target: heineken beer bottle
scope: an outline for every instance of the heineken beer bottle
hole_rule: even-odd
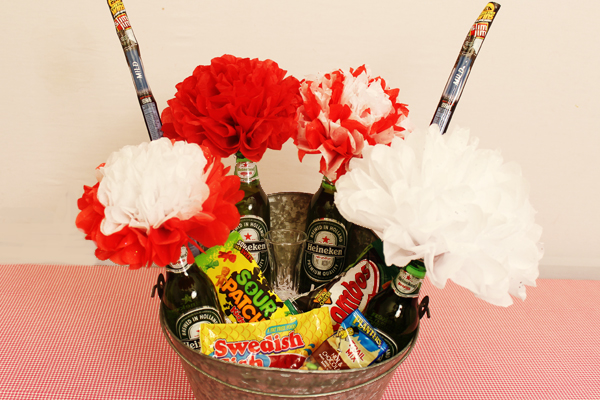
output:
[[[422,281],[426,273],[424,264],[418,260],[413,260],[406,266],[401,268],[396,278],[392,280],[387,288],[377,294],[367,305],[364,315],[386,342],[390,350],[385,359],[389,358],[403,351],[409,345],[415,334],[420,320],[419,293]]]
[[[267,196],[260,183],[257,165],[243,156],[239,151],[236,155],[235,175],[239,177],[241,182],[240,187],[244,192],[244,198],[236,205],[240,215],[240,222],[238,226],[235,230],[239,232],[248,250],[251,254],[267,280],[271,283],[271,277],[266,244],[264,240],[264,237],[270,226],[270,208]]]
[[[209,277],[201,270],[190,255],[191,263],[188,259],[188,249],[184,246],[179,260],[175,263],[166,266],[166,280],[162,297],[167,324],[178,338],[192,349],[200,351],[199,329],[201,323],[224,323],[225,319],[213,284]]]
[[[344,269],[346,250],[348,239],[348,233],[351,227],[351,223],[341,216],[334,202],[335,185],[323,176],[321,186],[312,198],[308,212],[306,229],[307,239],[300,277],[299,293],[305,293],[322,284],[330,281]]]

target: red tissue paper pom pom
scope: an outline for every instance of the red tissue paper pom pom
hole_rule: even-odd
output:
[[[76,219],[76,226],[86,234],[86,239],[95,241],[97,248],[95,254],[98,259],[111,261],[135,269],[153,264],[164,266],[177,261],[180,256],[182,246],[189,246],[195,242],[207,248],[223,244],[239,222],[240,216],[235,204],[243,198],[238,176],[227,175],[229,168],[224,168],[220,158],[213,156],[208,149],[183,142],[172,143],[164,138],[137,146],[127,146],[117,153],[113,153],[106,164],[98,167],[98,182],[92,187],[84,186],[84,194],[78,201],[79,214]],[[191,165],[197,167],[195,172],[181,175]],[[155,150],[160,146],[162,150]]]
[[[217,156],[227,157],[239,151],[251,161],[259,162],[267,148],[279,150],[297,128],[296,110],[301,103],[298,80],[291,76],[285,77],[286,71],[279,68],[278,64],[271,60],[259,61],[258,59],[238,58],[231,55],[225,55],[211,60],[211,65],[199,65],[190,76],[176,86],[177,92],[174,98],[168,101],[168,107],[161,113],[164,137],[205,145]]]
[[[389,145],[394,137],[403,137],[406,128],[401,124],[407,119],[408,111],[407,105],[398,102],[399,89],[390,89],[381,77],[372,78],[368,69],[364,65],[355,70],[351,69],[347,71],[339,70],[319,75],[315,79],[302,81],[300,91],[304,102],[298,109],[298,129],[293,136],[294,142],[297,146],[300,162],[306,154],[321,154],[320,172],[332,181],[336,180],[346,172],[348,163],[353,158],[360,158],[365,145],[385,144]]]

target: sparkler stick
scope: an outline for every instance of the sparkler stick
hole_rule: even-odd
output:
[[[159,139],[162,135],[160,118],[156,102],[147,82],[140,54],[139,46],[135,37],[124,6],[122,0],[107,0],[115,25],[116,30],[122,46],[132,77],[140,106],[142,110],[147,129],[151,140]]]
[[[476,58],[494,19],[500,7],[499,3],[489,2],[476,20],[468,34],[463,44],[457,60],[447,82],[431,123],[431,125],[436,124],[440,127],[440,133],[445,133],[461,95]]]

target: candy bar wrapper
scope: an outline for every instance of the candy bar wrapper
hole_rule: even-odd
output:
[[[235,363],[266,367],[299,369],[311,353],[322,344],[325,339],[333,334],[332,324],[327,309],[316,309],[308,313],[260,322],[239,324],[202,324],[200,330],[202,352],[215,358]]]
[[[388,346],[377,333],[362,314],[357,310],[349,315],[341,324],[335,335],[330,336],[305,362],[301,369],[316,370],[339,370],[359,368],[368,366],[377,361],[381,360],[387,351]]]
[[[321,307],[329,309],[335,331],[339,328],[341,323],[355,310],[364,311],[368,303],[377,293],[386,288],[398,273],[398,266],[386,266],[383,255],[383,244],[379,239],[366,247],[355,263],[349,266],[347,270],[326,284],[286,302],[287,306],[293,306],[296,312],[304,312]]]
[[[257,322],[286,316],[293,313],[274,292],[244,244],[239,232],[233,231],[224,245],[210,248],[196,257],[196,263],[208,276],[215,286],[220,304],[229,322],[238,323]]]

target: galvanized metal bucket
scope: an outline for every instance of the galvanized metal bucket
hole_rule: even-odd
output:
[[[383,362],[366,368],[338,371],[313,371],[258,367],[236,364],[216,359],[194,351],[177,339],[166,324],[161,306],[160,313],[160,324],[167,342],[179,356],[195,396],[199,400],[227,400],[283,399],[376,400],[382,397],[396,369],[410,353],[416,341],[419,332],[405,351]],[[285,228],[304,229],[307,211],[312,195],[305,193],[276,193],[269,196],[271,207],[271,228]],[[370,232],[357,232],[353,243],[361,243],[358,247],[363,248],[362,243],[368,243],[372,238]]]

